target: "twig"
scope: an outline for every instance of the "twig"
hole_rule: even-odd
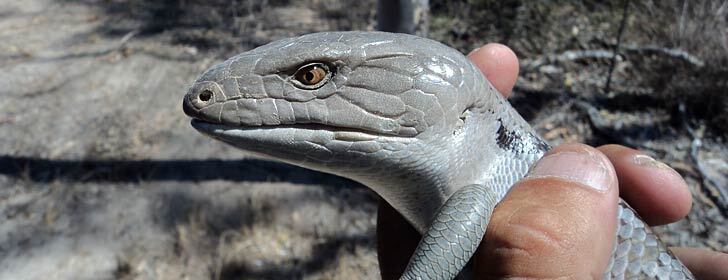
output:
[[[690,157],[696,171],[701,182],[701,186],[706,194],[724,216],[728,216],[728,193],[712,178],[708,174],[699,158],[700,149],[702,145],[702,133],[696,131],[688,124],[684,102],[680,102],[679,106],[679,110],[682,120],[684,126],[692,138],[690,149]]]
[[[545,65],[550,65],[556,62],[562,63],[569,61],[575,61],[585,59],[610,59],[616,57],[619,61],[620,54],[612,50],[600,49],[592,50],[569,50],[560,54],[540,56],[535,59],[526,59],[522,60],[523,66],[529,68],[536,68]],[[704,66],[705,64],[702,60],[686,51],[680,49],[663,47],[650,45],[646,46],[629,45],[625,45],[620,47],[623,51],[631,53],[653,53],[666,56],[675,59],[679,59],[689,63],[699,68]]]
[[[609,127],[609,123],[602,117],[597,108],[587,102],[579,100],[574,101],[575,108],[579,109],[588,118],[592,128],[597,132],[611,139],[608,139],[615,142],[620,142],[628,145],[634,147],[639,147],[643,146],[642,144],[632,140],[616,132]]]
[[[605,86],[605,93],[610,93],[610,88],[613,72],[615,68],[616,64],[617,56],[621,42],[622,36],[624,32],[626,25],[628,13],[628,9],[630,1],[626,0],[623,7],[622,16],[619,27],[617,35],[617,41],[613,51],[613,55],[611,61],[606,83]]]
[[[543,56],[540,56],[535,59],[527,59],[521,60],[525,67],[536,68],[545,65],[553,64],[553,62],[560,62],[573,61],[585,59],[605,59],[610,58],[614,55],[612,51],[608,50],[596,49],[598,50],[572,50],[566,51],[560,54]]]
[[[629,46],[623,46],[622,48],[629,51],[636,52],[651,53],[655,53],[671,57],[676,59],[680,59],[685,61],[699,68],[704,66],[705,64],[702,60],[686,51],[679,49],[672,48],[668,48],[657,46],[650,45],[646,46],[639,46],[631,45]]]
[[[547,96],[558,97],[566,95],[566,97],[574,97],[572,93],[554,90],[544,89],[531,86],[524,85],[520,82],[514,86],[514,92],[521,92],[529,94],[537,94],[537,96]]]
[[[121,38],[119,42],[119,47],[118,45],[117,49],[120,49],[124,47],[128,41],[137,35],[140,31],[139,29],[134,29],[126,34]]]

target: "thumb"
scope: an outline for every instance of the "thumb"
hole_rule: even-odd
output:
[[[534,166],[526,177],[515,185],[495,209],[476,257],[475,265],[478,279],[523,277],[527,278],[548,279],[565,277],[571,279],[601,279],[608,262],[614,244],[617,218],[618,187],[616,174],[608,158],[594,148],[579,144],[569,144],[557,147],[548,153]]]

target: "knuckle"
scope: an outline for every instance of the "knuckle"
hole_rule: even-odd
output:
[[[561,256],[565,253],[571,251],[575,244],[572,231],[572,227],[568,221],[569,217],[564,216],[560,213],[552,209],[543,208],[539,209],[525,209],[521,208],[507,219],[502,226],[504,231],[508,233],[507,240],[512,240],[501,244],[529,252],[529,255],[539,258],[543,256]]]
[[[588,238],[583,235],[587,233],[577,227],[586,228],[580,216],[564,216],[562,212],[549,208],[530,205],[530,206],[511,210],[509,214],[504,217],[494,217],[485,236],[484,264],[488,265],[488,274],[519,278],[524,277],[531,279],[580,279],[591,278],[588,267],[578,266],[585,261],[578,255],[588,248]]]

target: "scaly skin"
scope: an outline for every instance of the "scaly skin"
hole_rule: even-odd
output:
[[[188,91],[183,103],[184,112],[193,118],[192,125],[200,132],[244,150],[272,159],[353,179],[371,188],[396,209],[424,236],[402,279],[452,279],[464,267],[482,238],[493,208],[513,184],[525,175],[529,167],[549,148],[468,60],[460,53],[435,41],[408,35],[376,32],[333,32],[312,34],[277,41],[238,55],[206,71]],[[620,202],[620,221],[614,255],[604,278],[655,278],[692,279],[691,275],[624,202]],[[309,72],[311,63],[324,70],[308,77],[301,74]],[[320,77],[321,81],[307,86],[306,79]]]

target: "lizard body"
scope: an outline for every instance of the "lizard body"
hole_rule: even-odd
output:
[[[353,179],[369,187],[394,207],[424,236],[402,279],[452,279],[464,267],[481,240],[493,208],[508,190],[549,147],[515,111],[468,59],[455,50],[432,40],[409,35],[378,32],[332,32],[311,34],[277,41],[238,55],[205,71],[190,88],[183,102],[184,112],[193,118],[191,125],[204,134],[260,156]],[[604,278],[692,279],[692,275],[666,248],[624,202],[620,201],[620,220],[614,253]]]

